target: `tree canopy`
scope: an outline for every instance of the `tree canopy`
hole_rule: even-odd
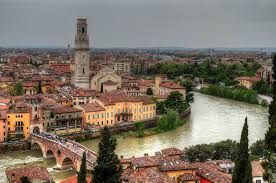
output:
[[[23,85],[22,81],[18,81],[14,84],[11,94],[14,96],[20,96],[24,94]]]
[[[110,132],[108,128],[104,127],[101,131],[101,136],[99,144],[99,148],[97,160],[97,164],[92,172],[93,178],[93,183],[121,183],[120,179],[122,172],[122,167],[119,160],[117,155],[115,153],[116,146],[117,144],[116,139],[112,137]]]
[[[267,152],[266,153],[266,160],[267,160],[263,165],[264,169],[265,167],[265,172],[263,176],[265,180],[269,181],[270,182],[276,182],[276,164],[275,166],[276,158],[276,110],[276,54],[274,54],[273,63],[273,69],[272,67],[273,73],[273,78],[274,80],[272,84],[272,92],[273,100],[269,106],[269,128],[265,136],[265,147]]]

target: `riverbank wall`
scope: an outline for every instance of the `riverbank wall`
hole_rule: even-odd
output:
[[[31,148],[31,144],[30,140],[26,140],[26,141],[13,142],[5,143],[1,143],[0,146],[0,153],[5,153],[17,151],[21,151],[30,150]]]

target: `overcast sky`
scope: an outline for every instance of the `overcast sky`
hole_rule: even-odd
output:
[[[96,47],[164,47],[168,46],[183,47],[276,47],[276,0],[0,0],[0,46],[65,46],[74,42],[75,28],[76,18],[83,17],[88,19],[90,40],[91,46]]]

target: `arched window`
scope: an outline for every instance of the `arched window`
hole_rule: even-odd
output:
[[[83,69],[83,75],[84,73],[84,67]]]

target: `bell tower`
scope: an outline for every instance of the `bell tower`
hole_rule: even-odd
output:
[[[77,87],[85,89],[89,89],[90,88],[89,84],[89,80],[90,72],[89,74],[90,68],[89,49],[89,37],[87,31],[87,20],[85,19],[77,19],[77,31],[75,37],[75,53],[74,57],[75,61],[75,69],[73,79],[73,84]]]

